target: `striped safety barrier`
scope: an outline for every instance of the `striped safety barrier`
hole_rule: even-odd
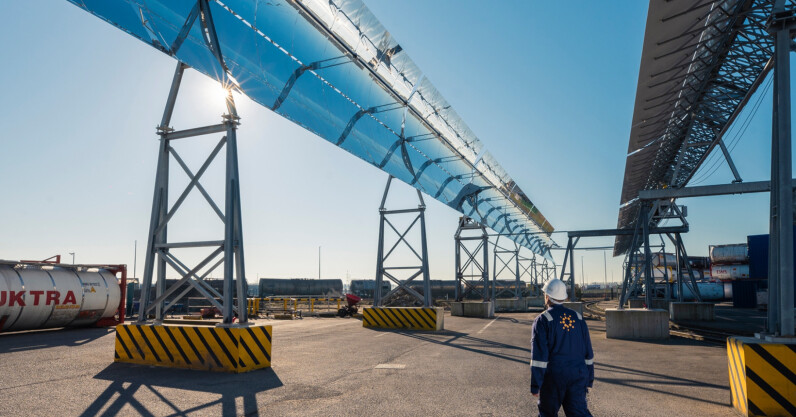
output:
[[[435,331],[443,329],[443,320],[444,316],[443,309],[438,307],[433,308],[415,307],[365,307],[363,310],[363,327],[418,330],[428,330]]]
[[[754,338],[742,337],[729,337],[727,341],[729,375],[733,406],[745,416],[796,416],[796,344],[789,344],[770,342]]]
[[[121,324],[116,327],[115,362],[121,362],[170,367],[240,373],[271,366],[272,326],[224,327]]]

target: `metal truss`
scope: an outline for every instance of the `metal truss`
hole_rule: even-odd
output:
[[[635,199],[639,191],[665,187],[676,188],[684,187],[716,146],[723,147],[722,137],[772,68],[773,40],[768,30],[773,4],[773,0],[723,0],[704,10],[693,30],[683,33],[672,33],[669,38],[657,43],[661,51],[673,43],[680,42],[683,46],[665,54],[683,53],[682,63],[654,75],[662,79],[661,83],[671,83],[676,86],[664,94],[646,98],[644,111],[657,110],[656,116],[646,118],[633,140],[647,144],[637,152],[654,152],[654,157],[642,157],[632,152],[625,171],[634,173],[624,184],[622,195],[623,206],[620,210],[618,228],[634,227],[635,216],[641,203]],[[617,236],[614,255],[622,254],[630,250],[629,236]],[[727,159],[737,183],[741,179],[731,159]],[[655,54],[654,59],[663,57]]]
[[[381,306],[384,300],[389,298],[401,289],[421,302],[425,308],[431,306],[431,294],[425,221],[425,204],[421,192],[416,189],[419,202],[418,207],[411,209],[387,210],[385,206],[393,176],[389,175],[379,210],[380,216],[379,241],[378,250],[376,280],[374,292],[374,306]],[[420,265],[416,266],[386,266],[385,262],[402,242],[417,257]],[[387,217],[393,215],[411,214],[416,212],[416,217],[402,233]],[[421,249],[419,254],[406,238],[407,234],[416,226],[420,228]],[[385,252],[385,224],[396,233],[399,239]],[[397,285],[385,295],[381,295],[383,282],[385,276]],[[408,285],[421,275],[423,280],[423,294],[419,293]],[[393,275],[393,270],[404,270],[415,271],[407,279],[402,280]]]
[[[519,255],[520,247],[516,242],[510,241],[514,245],[514,249],[504,248],[499,245],[500,239],[499,234],[494,243],[493,256],[493,265],[494,263],[492,282],[492,292],[491,296],[493,300],[502,295],[507,293],[516,298],[520,298],[522,293]],[[511,278],[514,282],[513,292],[511,286],[501,285],[497,280],[502,277]]]
[[[459,220],[459,225],[454,237],[456,249],[455,250],[456,278],[455,297],[456,301],[461,301],[471,295],[478,294],[486,301],[490,301],[489,286],[489,238],[485,226],[466,216],[462,216]],[[470,242],[479,242],[474,247]],[[480,256],[483,262],[477,261]]]
[[[157,130],[160,137],[159,152],[151,215],[138,321],[145,322],[153,311],[155,322],[162,322],[165,312],[194,288],[223,314],[223,324],[232,324],[236,313],[240,324],[247,324],[246,287],[240,201],[236,132],[239,121],[231,91],[227,95],[226,101],[227,113],[223,115],[221,124],[176,131],[169,126],[184,71],[188,66],[178,62],[161,123]],[[199,191],[224,225],[224,234],[221,240],[207,241],[171,242],[168,238],[168,225],[189,194],[194,189]],[[215,133],[225,133],[202,165],[195,173],[191,170],[172,146],[172,141],[190,138]],[[225,204],[223,212],[200,183],[200,179],[223,148],[226,148]],[[170,158],[175,160],[191,181],[169,208]],[[193,267],[189,267],[178,258],[173,249],[212,248],[212,252]],[[221,294],[203,280],[223,262],[223,293]],[[173,285],[166,289],[166,275],[168,265],[182,277]],[[150,292],[155,267],[157,267],[155,299],[151,301]],[[234,307],[233,294],[236,289],[238,302]]]
[[[527,277],[530,284],[529,287],[529,295],[534,296],[539,295],[539,271],[535,256],[531,254],[531,257],[524,257],[518,251],[518,255],[519,277],[520,281]]]
[[[693,270],[688,262],[688,256],[681,237],[681,231],[687,231],[688,224],[685,207],[676,205],[670,200],[658,200],[650,202],[646,202],[639,208],[639,220],[630,240],[632,249],[627,253],[623,283],[620,295],[619,308],[623,308],[628,299],[638,294],[643,284],[646,308],[652,308],[656,293],[656,286],[652,269],[652,258],[650,240],[650,235],[655,234],[667,236],[675,247],[676,259],[676,283],[678,287],[678,301],[684,301],[684,285],[689,287],[697,302],[703,301],[696,282],[696,277]],[[675,228],[658,228],[654,226],[664,220],[679,220],[682,224],[683,230]],[[665,283],[663,299],[670,300],[668,270],[664,255],[664,277]],[[688,274],[688,280],[684,283],[681,264],[686,267]],[[661,236],[661,249],[665,254],[665,245]]]

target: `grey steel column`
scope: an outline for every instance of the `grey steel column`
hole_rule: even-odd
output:
[[[522,295],[521,288],[520,266],[519,259],[519,251],[520,253],[519,245],[515,243],[515,250],[514,254],[515,260],[515,268],[516,286],[515,297],[519,299]]]
[[[384,233],[385,215],[386,207],[385,209],[386,200],[393,176],[389,175],[385,188],[379,210],[380,216],[379,236],[378,245],[376,278],[374,292],[374,300],[373,304],[375,308],[381,305],[383,279],[384,273],[383,254],[384,256]]]
[[[231,246],[233,256],[227,258],[227,247],[225,247],[225,275],[224,280],[236,281],[238,322],[243,324],[248,322],[247,313],[247,285],[245,277],[245,269],[243,247],[240,190],[236,133],[238,117],[231,91],[228,91],[226,102],[228,113],[226,117],[227,131],[227,154],[231,156],[231,165],[228,159],[228,172],[232,174],[228,181],[228,186],[231,187],[232,209],[231,239],[226,243]],[[234,275],[226,275],[226,263],[232,264],[234,259]],[[233,315],[224,315],[224,323],[231,323]]]
[[[488,250],[489,240],[485,227],[479,223],[481,227],[482,233],[483,259],[484,263],[482,273],[482,277],[484,284],[484,301],[489,301],[489,279],[488,256]],[[494,302],[494,286],[493,288],[492,298]]]
[[[635,251],[635,240],[631,244],[628,254],[628,261],[627,259],[623,283],[619,299],[619,309],[624,309],[624,305],[627,300],[628,291],[631,281],[631,275],[632,259],[634,255]]]
[[[463,297],[463,290],[462,285],[463,273],[461,265],[461,243],[460,236],[462,228],[461,221],[460,218],[458,227],[454,236],[455,246],[455,272],[456,274],[455,279],[456,283],[455,288],[455,301],[462,301]]]
[[[683,288],[682,277],[681,262],[683,262],[683,257],[682,259],[680,248],[677,242],[672,239],[671,235],[669,235],[670,241],[671,239],[676,249],[677,276],[676,279],[676,284],[678,287],[678,302],[684,302]],[[686,258],[685,262],[688,262]]]
[[[421,192],[417,190],[418,197],[420,201],[418,208],[420,212],[421,240],[421,248],[423,260],[422,269],[423,267],[424,307],[432,307],[430,276],[428,257],[427,242],[425,221],[425,217],[424,215],[426,207]]]
[[[777,267],[778,285],[772,288],[779,293],[778,317],[779,336],[794,337],[794,278],[793,239],[793,197],[791,185],[792,179],[792,164],[790,82],[790,50],[791,46],[790,25],[791,14],[782,17],[775,34],[775,63],[776,95],[776,135],[777,149],[772,159],[777,158],[777,169],[771,179],[772,195],[776,194],[776,218],[778,262]],[[777,0],[773,11],[775,15],[784,11],[785,0]]]
[[[575,279],[574,256],[574,252],[576,241],[571,242],[570,254],[569,258],[570,278],[570,286],[571,292],[570,297],[570,301],[576,301],[575,287]],[[562,268],[562,277],[563,275],[563,266]]]
[[[652,305],[654,281],[651,268],[651,256],[649,238],[649,230],[648,211],[646,206],[642,206],[640,222],[642,221],[644,245],[644,257],[645,285],[646,289],[645,294],[645,301],[647,309],[651,309]]]
[[[161,122],[158,131],[161,137],[159,146],[158,159],[149,230],[147,242],[147,251],[139,307],[138,323],[146,321],[146,309],[150,302],[150,292],[155,261],[158,260],[158,287],[155,293],[162,294],[165,287],[165,266],[163,261],[158,259],[156,245],[166,243],[167,228],[163,227],[160,232],[155,233],[158,226],[165,216],[165,212],[168,202],[169,153],[168,149],[169,145],[165,135],[170,130],[169,126],[185,66],[182,62],[178,62],[175,71]],[[156,318],[162,318],[162,303],[157,306]]]

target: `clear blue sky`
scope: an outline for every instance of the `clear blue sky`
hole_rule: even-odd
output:
[[[365,0],[368,6],[558,230],[615,228],[646,16],[646,1],[602,2]],[[0,209],[0,259],[37,259],[75,251],[77,262],[133,264],[133,241],[138,240],[138,276],[142,274],[157,151],[155,127],[159,122],[176,61],[63,0],[44,0],[32,2],[0,1],[0,37],[6,40],[0,75],[0,123],[3,144],[0,167],[5,193]],[[238,132],[247,277],[317,277],[317,246],[323,246],[323,277],[374,278],[378,226],[378,205],[387,175],[243,97],[237,97],[243,124]],[[768,233],[768,194],[682,201],[688,205],[692,231],[684,237],[690,255],[706,255],[709,244],[744,242],[747,234]],[[732,152],[744,180],[765,180],[769,174],[770,90]],[[452,279],[457,212],[427,197],[427,220],[432,279]],[[223,108],[212,82],[197,73],[189,73],[172,123],[177,129],[219,122]],[[196,209],[187,210],[170,228],[175,239],[219,239],[218,223],[195,192]],[[583,253],[587,281],[603,281],[602,252]],[[412,188],[398,183],[388,206],[398,208],[415,205]],[[201,142],[196,149],[178,149],[193,167],[200,165],[209,142]],[[732,176],[724,163],[703,184],[730,182]],[[222,170],[210,169],[206,188],[219,192]],[[609,258],[608,277],[620,278],[621,258]],[[612,239],[584,241],[584,245],[612,245]],[[173,188],[188,181],[174,175]],[[562,246],[564,235],[553,235]]]

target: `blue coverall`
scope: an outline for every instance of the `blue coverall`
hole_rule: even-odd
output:
[[[538,408],[540,417],[556,416],[562,404],[567,417],[591,416],[586,403],[586,391],[592,387],[594,376],[593,353],[588,328],[578,312],[559,305],[553,305],[534,320],[532,332],[532,340],[531,382],[530,389],[532,394],[539,394]]]

